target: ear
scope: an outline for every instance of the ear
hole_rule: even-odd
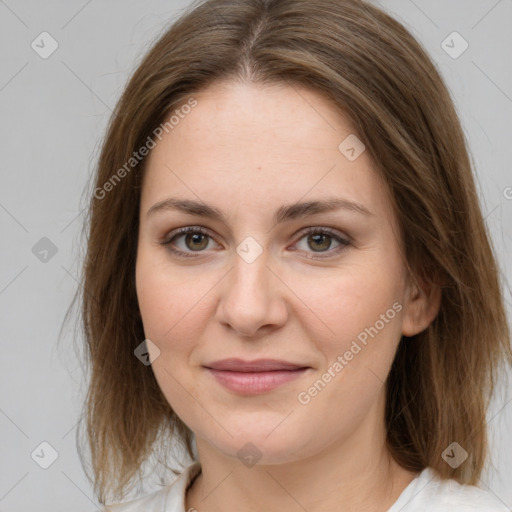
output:
[[[430,325],[437,315],[440,308],[442,292],[440,287],[432,283],[427,284],[423,282],[419,282],[414,278],[409,278],[405,299],[404,310],[402,325],[402,335],[410,337],[415,335],[423,331]]]

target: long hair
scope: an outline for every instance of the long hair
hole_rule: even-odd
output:
[[[392,457],[403,467],[416,472],[431,466],[442,477],[473,484],[478,481],[487,457],[486,409],[497,382],[497,370],[503,361],[512,362],[512,353],[497,264],[481,212],[465,138],[449,92],[430,57],[405,27],[377,7],[360,0],[207,0],[193,5],[159,38],[135,70],[113,112],[101,150],[86,218],[87,244],[80,287],[75,298],[80,304],[90,381],[84,411],[95,489],[102,504],[109,493],[119,499],[151,453],[168,454],[170,440],[181,440],[192,458],[192,432],[175,414],[160,389],[150,366],[142,365],[133,352],[145,338],[134,285],[141,184],[147,158],[133,159],[133,155],[156,138],[158,126],[168,127],[171,114],[195,94],[217,81],[248,81],[258,84],[278,83],[309,88],[321,94],[353,122],[379,174],[387,184],[401,232],[405,264],[417,281],[442,287],[441,311],[427,329],[415,336],[401,340],[387,382],[386,422],[387,444]],[[455,440],[469,453],[466,462],[454,469],[440,455]]]

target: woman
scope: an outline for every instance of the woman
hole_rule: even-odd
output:
[[[175,482],[134,501],[105,507],[111,511],[328,510],[361,511],[507,511],[499,498],[476,487],[487,458],[486,409],[502,362],[512,362],[512,354],[496,264],[478,202],[464,136],[446,86],[427,54],[403,26],[369,3],[347,0],[207,0],[187,12],[160,38],[135,71],[114,112],[101,153],[90,208],[88,249],[84,269],[83,320],[92,372],[87,404],[87,426],[96,490],[103,504],[110,492],[118,502],[151,454],[159,454],[164,468],[174,440],[182,441],[192,461]]]

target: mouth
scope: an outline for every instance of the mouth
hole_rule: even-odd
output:
[[[270,391],[303,375],[312,367],[304,365],[278,360],[262,359],[254,361],[246,361],[239,359],[232,358],[207,364],[203,366],[215,379],[219,383],[229,390],[239,394],[251,395],[265,393]]]

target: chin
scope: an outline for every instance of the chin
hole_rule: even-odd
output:
[[[263,465],[277,465],[289,463],[310,456],[322,449],[316,445],[314,432],[309,435],[305,432],[293,421],[289,419],[284,420],[282,415],[277,421],[275,415],[269,415],[267,422],[263,419],[260,413],[257,426],[251,418],[244,421],[240,418],[235,422],[224,423],[225,428],[231,433],[238,433],[231,436],[220,427],[215,437],[211,437],[212,431],[205,436],[198,432],[197,436],[220,452],[243,463],[248,467],[254,464]],[[289,421],[288,425],[283,425]]]

